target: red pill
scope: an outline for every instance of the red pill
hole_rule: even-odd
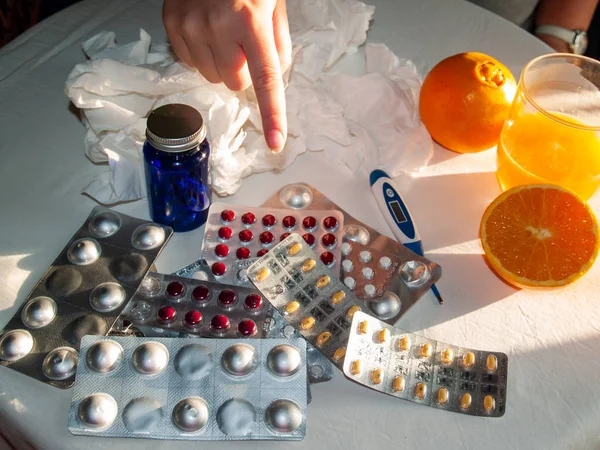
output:
[[[209,288],[207,286],[203,285],[198,285],[192,292],[192,299],[198,302],[203,302],[207,300],[211,296],[211,292]]]
[[[290,233],[286,233],[288,232],[284,233],[283,233],[280,238],[280,242],[287,238],[289,235],[290,237]]]
[[[181,282],[177,281],[171,281],[173,282],[169,283],[166,289],[166,295],[170,298],[175,299],[180,298],[184,295],[185,289],[184,285]]]
[[[239,232],[239,238],[241,242],[249,242],[252,240],[253,236],[253,235],[252,231],[246,229]]]
[[[173,322],[175,319],[177,314],[175,309],[173,307],[169,306],[164,306],[160,308],[159,309],[157,315],[157,319],[159,322],[164,324]]]
[[[229,240],[232,236],[233,232],[232,232],[231,228],[227,227],[221,227],[218,231],[218,235],[220,239],[225,240]]]
[[[310,231],[316,228],[317,222],[315,217],[311,216],[306,216],[303,220],[302,224],[305,229]]]
[[[185,314],[184,319],[184,323],[187,327],[191,327],[192,328],[197,326],[201,324],[202,322],[203,317],[201,313],[197,310],[190,310]]]
[[[259,239],[261,243],[266,245],[271,244],[274,240],[274,234],[269,231],[265,231],[259,235]]]
[[[262,249],[257,252],[257,257],[261,257],[268,253],[268,249]]]
[[[233,306],[237,299],[237,295],[234,291],[229,289],[224,289],[226,290],[221,291],[218,297],[218,299],[221,305],[228,308],[232,306]]]
[[[266,214],[262,219],[262,223],[264,227],[270,227],[274,226],[276,222],[276,218],[272,215],[270,214]]]
[[[235,215],[234,211],[230,210],[223,210],[221,214],[221,219],[222,221],[227,223],[231,222],[235,219]]]
[[[243,259],[247,259],[249,258],[251,254],[250,250],[246,247],[241,247],[237,249],[236,254],[237,259],[241,260]]]
[[[290,229],[295,227],[296,223],[296,218],[293,216],[286,216],[282,219],[282,223],[284,227]]]
[[[334,263],[335,259],[335,257],[333,254],[333,253],[326,251],[327,252],[323,252],[320,256],[321,261],[327,266],[329,266]]]
[[[332,216],[327,216],[323,221],[323,225],[326,230],[331,231],[336,229],[338,225],[338,222],[336,218]]]
[[[306,233],[302,236],[305,241],[310,247],[314,246],[315,242],[315,238],[312,234],[308,233]]]
[[[257,294],[251,294],[247,295],[244,301],[244,305],[247,309],[252,310],[257,310],[261,308],[263,304],[263,300],[261,296]]]
[[[257,328],[256,324],[253,320],[247,319],[242,321],[241,321],[238,326],[238,332],[240,336],[247,337],[253,336],[257,332]]]
[[[242,220],[243,224],[247,225],[251,225],[255,223],[256,219],[255,215],[253,213],[249,212],[248,212],[244,214],[243,213]]]
[[[220,262],[215,262],[211,267],[212,271],[215,276],[221,276],[225,274],[226,272],[226,267],[224,263]]]
[[[215,254],[219,257],[223,258],[227,257],[229,253],[229,249],[227,245],[223,244],[218,244],[215,248]]]
[[[323,236],[321,240],[324,247],[329,248],[334,247],[337,241],[335,234],[328,233]]]
[[[211,320],[211,329],[216,333],[225,333],[230,327],[230,322],[227,316],[222,314],[219,314],[214,316]]]

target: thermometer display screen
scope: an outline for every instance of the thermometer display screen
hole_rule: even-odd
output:
[[[407,221],[407,219],[403,212],[399,202],[397,201],[390,201],[389,205],[394,215],[396,220],[398,223],[402,223]]]

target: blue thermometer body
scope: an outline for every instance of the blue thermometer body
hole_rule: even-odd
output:
[[[394,235],[403,245],[422,257],[424,253],[420,237],[415,224],[405,203],[400,196],[393,180],[383,170],[374,170],[370,175],[370,183],[372,191],[381,212]],[[443,300],[435,285],[432,285],[432,290],[439,303],[443,305]]]

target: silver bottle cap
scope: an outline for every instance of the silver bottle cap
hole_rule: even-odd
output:
[[[202,116],[197,110],[190,106],[182,104],[168,104],[160,107],[151,112],[147,120],[147,124],[146,137],[150,144],[156,148],[163,151],[173,153],[183,152],[191,149],[203,141],[206,136],[206,128]]]

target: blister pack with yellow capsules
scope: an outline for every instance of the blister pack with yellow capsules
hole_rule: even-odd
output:
[[[346,376],[363,385],[395,397],[441,409],[471,415],[490,417],[500,417],[504,415],[506,406],[507,376],[508,363],[506,354],[498,352],[489,352],[458,347],[433,340],[395,328],[362,312],[354,314],[343,369]]]
[[[364,306],[343,283],[338,280],[298,234],[291,234],[267,254],[248,268],[248,276],[257,288],[296,330],[335,364],[341,367],[345,354],[345,350],[353,315]]]

